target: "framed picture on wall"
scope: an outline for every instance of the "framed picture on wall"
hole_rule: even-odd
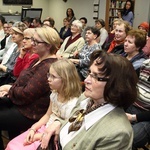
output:
[[[33,4],[33,0],[3,0],[3,4],[6,5],[32,5]]]

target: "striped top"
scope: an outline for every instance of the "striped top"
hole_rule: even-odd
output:
[[[144,61],[141,67],[141,69],[139,79],[138,87],[139,91],[139,95],[137,100],[134,104],[139,107],[145,110],[150,111],[150,59],[148,59]]]

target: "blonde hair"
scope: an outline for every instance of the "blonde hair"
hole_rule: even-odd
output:
[[[119,18],[116,18],[113,20],[113,24],[115,22],[119,22],[123,20]]]
[[[123,23],[125,30],[126,34],[128,34],[128,33],[132,28],[132,27],[128,21],[120,20],[118,23],[118,25],[122,25]]]
[[[35,33],[35,29],[33,28],[28,28],[23,31],[23,35],[26,34],[27,34],[32,37],[33,37],[34,33]]]
[[[35,31],[42,40],[48,44],[51,45],[50,51],[50,55],[51,54],[57,53],[55,52],[59,49],[60,43],[60,38],[57,32],[52,28],[48,26],[45,26],[41,27],[35,28]]]
[[[66,99],[63,101],[67,101],[71,99],[69,98],[79,97],[81,93],[81,86],[80,79],[75,66],[70,60],[66,59],[62,59],[57,61],[53,63],[52,63],[51,67],[53,68],[62,79],[62,83],[61,90],[60,90],[63,95],[63,97]]]

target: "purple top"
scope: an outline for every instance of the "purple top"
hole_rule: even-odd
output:
[[[124,20],[129,22],[131,26],[133,26],[133,22],[134,16],[132,11],[130,11],[127,15],[123,15],[122,18]]]

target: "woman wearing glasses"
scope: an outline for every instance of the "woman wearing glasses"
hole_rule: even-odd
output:
[[[28,68],[33,61],[34,60],[38,58],[39,57],[38,54],[34,53],[35,49],[32,44],[32,40],[31,40],[34,34],[35,30],[33,28],[30,28],[26,29],[23,33],[24,36],[23,41],[23,47],[20,49],[20,53],[16,61],[13,71],[13,75],[16,77],[18,77],[21,71],[24,69]]]
[[[46,112],[49,105],[49,101],[50,89],[47,80],[47,76],[46,76],[49,70],[50,65],[57,60],[56,56],[55,54],[58,48],[60,43],[60,39],[58,33],[53,29],[49,27],[43,27],[39,28],[36,28],[35,31],[33,38],[32,44],[35,49],[35,53],[39,55],[39,58],[34,61],[31,64],[28,69],[24,69],[16,81],[13,85],[5,85],[0,87],[0,98],[1,96],[0,105],[0,130],[6,130],[10,131],[11,135],[10,134],[10,139],[14,137],[19,134],[20,134],[20,130],[21,131],[27,130],[30,126],[41,118]],[[1,139],[0,143],[1,147],[3,145]],[[5,100],[3,100],[4,98],[5,96]],[[5,103],[8,102],[7,104]]]
[[[62,125],[60,132],[60,143],[63,150],[68,150],[72,149],[83,150],[103,149],[108,150],[128,150],[132,149],[133,132],[130,124],[123,109],[125,109],[136,99],[137,95],[137,91],[136,86],[138,79],[133,67],[131,63],[127,59],[115,54],[109,54],[103,51],[94,51],[91,56],[91,64],[89,70],[89,74],[85,80],[85,91],[83,97],[80,97],[80,101],[68,121]],[[58,134],[61,124],[59,120],[55,121],[55,125],[48,134],[43,137],[44,138],[53,134]],[[46,149],[46,142],[42,142],[41,147]],[[84,95],[87,97],[85,99]]]
[[[91,53],[96,50],[101,49],[101,47],[98,43],[97,40],[98,36],[99,38],[100,32],[97,28],[93,27],[90,27],[90,26],[85,29],[86,34],[85,35],[86,44],[84,45],[82,49],[79,53],[79,56],[78,54],[79,59],[70,59],[75,65],[76,63],[76,66],[78,70],[78,72],[80,76],[81,81],[84,81],[85,77],[86,78],[88,70],[90,59]]]

